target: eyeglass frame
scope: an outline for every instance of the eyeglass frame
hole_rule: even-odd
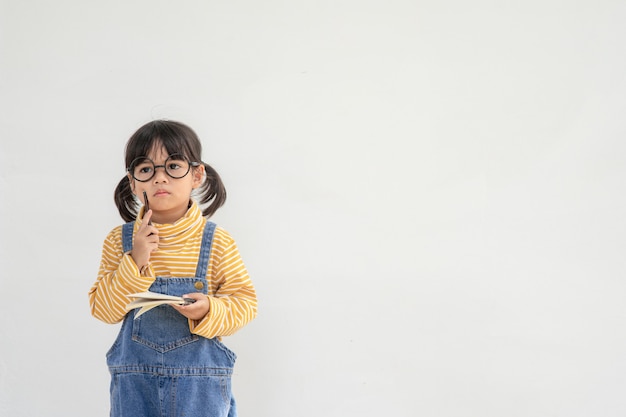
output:
[[[192,168],[193,167],[197,167],[201,165],[199,162],[195,162],[191,161],[183,155],[177,153],[168,156],[165,161],[163,165],[156,165],[153,160],[147,157],[137,157],[132,161],[127,169],[127,171],[134,180],[141,182],[147,182],[153,179],[156,174],[157,168],[163,168],[166,175],[171,178],[176,179],[181,179],[188,175]],[[168,171],[166,167],[168,161],[174,156],[178,157],[174,160],[185,161],[189,164],[187,172],[183,175],[179,177],[175,177],[171,175]],[[154,169],[152,175],[147,179],[143,180],[139,179],[134,176],[134,170],[135,164],[139,165],[139,162],[149,161],[152,165]]]

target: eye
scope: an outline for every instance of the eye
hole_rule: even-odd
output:
[[[181,169],[182,167],[183,162],[181,161],[172,161],[168,163],[167,169],[170,171]]]
[[[152,172],[153,168],[154,167],[150,164],[141,164],[137,166],[135,170],[136,172],[144,174],[148,174]]]

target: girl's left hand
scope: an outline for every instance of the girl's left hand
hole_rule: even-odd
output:
[[[186,298],[191,298],[196,300],[194,303],[186,305],[172,305],[173,309],[174,308],[184,316],[192,320],[200,320],[206,316],[210,308],[210,304],[206,295],[201,293],[191,293],[189,294],[184,294],[183,297]]]

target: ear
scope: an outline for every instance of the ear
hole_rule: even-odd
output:
[[[192,171],[193,179],[192,188],[197,188],[201,186],[203,182],[205,175],[205,166],[202,164],[197,167],[194,167]]]

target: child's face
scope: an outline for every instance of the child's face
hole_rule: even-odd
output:
[[[187,212],[192,190],[202,184],[204,173],[204,166],[192,167],[186,176],[179,178],[174,178],[166,173],[164,166],[169,156],[165,148],[161,146],[153,149],[147,156],[156,166],[153,177],[146,182],[138,181],[129,174],[132,191],[142,203],[144,201],[143,192],[147,194],[149,206],[153,213],[152,218],[153,223],[173,223],[182,217]],[[171,159],[168,163],[168,167],[176,166]]]

